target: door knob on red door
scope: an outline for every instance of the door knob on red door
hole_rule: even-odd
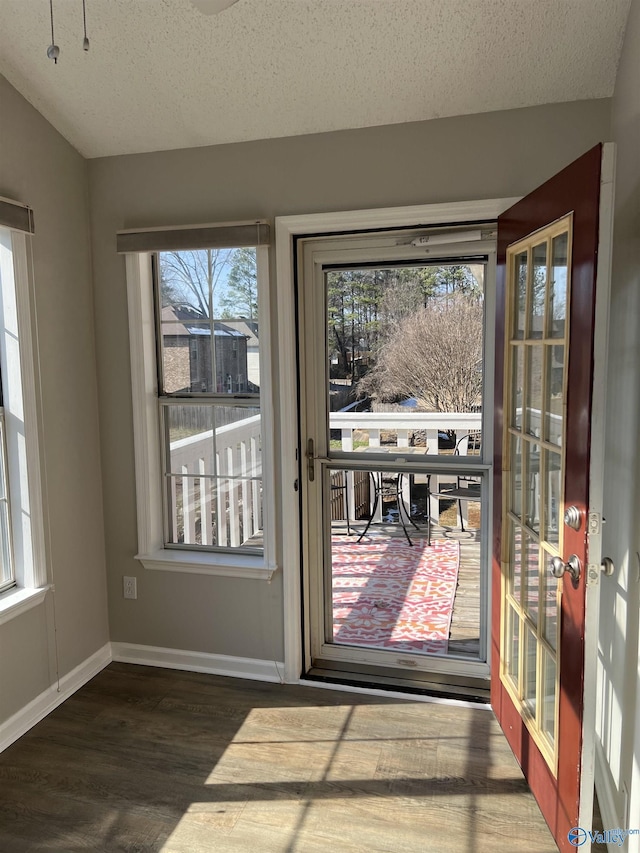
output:
[[[569,573],[574,581],[579,580],[581,571],[581,563],[578,555],[572,555],[566,563],[558,556],[553,557],[550,561],[550,570],[552,575],[557,578],[562,578],[565,573]]]

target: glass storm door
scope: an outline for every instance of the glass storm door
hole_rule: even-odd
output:
[[[488,540],[489,452],[482,439],[483,425],[491,423],[483,412],[485,299],[494,299],[495,222],[488,229],[445,226],[428,236],[438,247],[427,252],[425,230],[306,239],[298,250],[301,266],[299,348],[302,382],[301,424],[306,461],[302,490],[305,543],[304,573],[306,629],[305,667],[310,676],[416,686],[469,696],[488,695]]]
[[[601,184],[610,190],[609,149],[599,145],[503,214],[498,225],[496,416],[494,484],[493,624],[492,705],[561,851],[575,849],[568,839],[573,827],[591,828],[593,723],[590,716],[595,700],[590,666],[595,657],[594,619],[600,560],[599,486],[593,476],[599,463],[590,448],[603,445],[592,430],[598,403],[593,371],[601,368],[603,359],[594,348],[598,239],[608,228],[601,202]]]

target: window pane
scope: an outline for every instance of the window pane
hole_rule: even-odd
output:
[[[216,405],[165,405],[163,409],[165,416],[167,495],[169,518],[169,541],[173,544],[190,544],[229,547],[262,547],[262,476],[261,421],[259,408]]]
[[[542,623],[542,633],[544,637],[554,650],[557,648],[557,624],[558,602],[558,592],[561,587],[557,579],[555,579],[549,571],[543,574],[545,585],[545,593],[543,602]],[[549,556],[545,555],[548,563]]]
[[[214,414],[214,406],[180,405],[182,406],[165,406],[164,409],[168,433],[168,473],[203,473],[209,475],[215,475]]]
[[[547,273],[547,242],[534,246],[532,252],[533,278],[532,285],[531,312],[528,337],[538,339],[543,337],[545,300]]]
[[[526,432],[537,437],[541,437],[541,416],[542,394],[543,359],[544,346],[540,343],[527,348],[527,378],[526,401]]]
[[[538,643],[536,637],[527,626],[524,630],[524,665],[523,698],[525,703],[529,708],[533,716],[535,716],[536,704],[536,698],[537,647]]]
[[[511,426],[517,429],[522,429],[522,424],[523,391],[524,381],[524,360],[525,352],[523,346],[512,346],[513,368],[513,380],[511,410]]]
[[[162,383],[161,394],[195,393],[216,394],[240,394],[259,393],[260,384],[256,249],[252,248],[164,252],[159,254],[158,298],[160,303],[160,318]]]
[[[524,334],[526,311],[527,273],[528,266],[527,261],[527,250],[515,256],[515,280],[517,288],[517,308],[514,318],[514,337],[518,339],[524,338]]]
[[[520,631],[520,617],[511,606],[507,605],[506,610],[506,622],[505,631],[506,645],[505,666],[507,674],[509,675],[516,689],[519,689],[519,653]]]
[[[483,384],[484,263],[417,265],[413,263],[381,268],[356,268],[326,271],[324,275],[326,308],[325,349],[330,449],[359,453],[374,447],[407,448],[419,455],[451,454],[463,432],[481,430]],[[456,435],[445,413],[474,413],[478,419]],[[380,412],[406,416],[399,430],[369,422]]]
[[[559,513],[562,502],[561,461],[561,455],[552,451],[542,450],[542,476],[545,482],[545,504],[544,508],[545,516],[545,537],[548,542],[555,545],[559,545],[560,523]]]
[[[539,592],[539,546],[530,538],[525,536],[523,551],[523,606],[533,623],[537,626],[538,618]]]
[[[512,524],[511,528],[510,559],[508,581],[508,591],[520,605],[521,602],[521,588],[522,574],[523,552],[523,536],[521,527]]]
[[[563,428],[564,390],[564,353],[565,349],[563,345],[547,346],[547,359],[546,368],[547,374],[545,408],[545,439],[561,447]]]
[[[567,299],[568,265],[568,232],[554,238],[552,242],[552,269],[550,286],[548,327],[547,332],[550,338],[563,338],[565,333],[566,307]]]
[[[511,484],[511,511],[520,518],[522,515],[522,441],[520,437],[515,436],[511,436],[511,458],[510,462],[511,468],[510,474]]]
[[[525,442],[524,447],[525,489],[525,522],[535,533],[539,533],[540,529],[540,449],[539,445]]]
[[[555,660],[547,651],[543,649],[543,674],[542,687],[543,691],[542,700],[542,709],[541,718],[542,730],[553,744],[555,737],[555,718],[556,696],[556,664]]]

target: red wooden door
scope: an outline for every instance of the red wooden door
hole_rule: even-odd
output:
[[[585,760],[584,749],[593,738],[583,739],[585,712],[585,619],[591,586],[598,581],[592,562],[599,557],[598,517],[590,503],[590,475],[597,261],[599,233],[602,145],[598,145],[499,217],[498,238],[496,395],[492,593],[492,706],[561,851],[575,849],[568,836],[574,826],[589,830],[592,789],[581,783],[581,773],[591,774],[592,757]],[[549,572],[554,560],[559,573],[572,556],[581,564],[577,580],[567,571],[559,580]],[[571,506],[574,517],[564,515]]]

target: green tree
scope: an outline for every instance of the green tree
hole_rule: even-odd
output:
[[[331,361],[338,361],[338,368],[333,373],[344,378],[350,375],[353,380],[360,368],[361,359],[366,356],[376,347],[379,330],[379,310],[387,270],[356,269],[331,272],[327,276],[328,345]]]
[[[438,289],[438,268],[430,266],[404,267],[386,271],[393,274],[387,278],[380,308],[381,320],[381,339],[385,338],[391,328],[405,317],[412,314],[420,307],[424,307],[427,303],[428,299],[435,295]]]
[[[436,284],[438,293],[443,296],[447,297],[454,294],[461,294],[471,296],[482,296],[482,290],[468,265],[456,265],[452,264],[436,268]]]
[[[258,297],[256,248],[241,248],[234,251],[229,273],[226,290],[220,302],[221,318],[241,318],[251,320],[258,320]]]

